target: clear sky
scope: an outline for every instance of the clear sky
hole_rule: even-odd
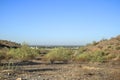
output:
[[[8,40],[18,42],[27,42],[28,44],[49,45],[81,45],[92,42],[93,41],[98,41],[104,38],[109,38],[114,37],[118,35],[120,35],[120,0],[0,0],[0,39]]]

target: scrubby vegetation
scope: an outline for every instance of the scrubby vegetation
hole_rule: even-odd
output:
[[[103,62],[105,60],[104,56],[104,52],[100,51],[90,52],[88,52],[84,51],[86,52],[78,53],[74,58],[75,61],[86,62],[86,61],[88,62],[92,61],[90,62]]]
[[[38,51],[35,49],[31,49],[27,44],[23,44],[23,46],[22,44],[20,48],[4,48],[0,50],[0,60],[4,60],[2,59],[7,60],[13,59],[16,60],[25,61],[33,59],[37,56],[38,56]]]
[[[33,80],[31,79],[39,80],[43,80],[42,77],[45,79],[59,80],[70,80],[74,79],[77,80],[81,79],[90,80],[107,80],[105,79],[114,80],[119,80],[120,78],[119,73],[120,75],[120,67],[119,69],[120,63],[120,36],[118,36],[118,37],[107,40],[105,39],[98,42],[94,42],[88,45],[77,48],[66,47],[48,48],[43,48],[29,47],[28,45],[24,44],[20,45],[20,47],[13,47],[6,45],[11,43],[7,43],[4,45],[2,44],[0,48],[0,62],[1,60],[0,67],[0,80],[10,79],[11,80],[15,80],[20,77],[21,77],[22,80],[23,74],[28,75],[30,76],[27,79],[25,75],[25,80]],[[70,64],[61,64],[62,63],[68,63],[66,62],[70,62]],[[58,76],[62,75],[61,78]],[[52,63],[52,64],[48,64],[48,63]],[[35,77],[31,77],[31,75],[33,76]],[[54,65],[51,65],[53,64],[54,62]],[[60,64],[56,64],[59,63],[61,63]],[[37,76],[40,75],[40,77]],[[37,79],[35,78],[38,77]],[[40,67],[39,65],[40,63]],[[16,75],[16,79],[15,77]]]
[[[45,55],[45,59],[46,59],[52,63],[54,63],[54,61],[61,61],[66,62],[70,60],[72,56],[72,50],[63,48],[62,47],[60,48],[55,48],[49,52],[49,53]]]
[[[77,50],[75,52],[73,56],[73,60],[75,61],[82,62],[80,61],[84,62],[82,61],[93,62],[97,62],[112,61],[120,61],[120,36],[115,37],[117,38],[111,38],[110,40],[104,39],[98,42],[95,42],[95,41],[91,44],[81,47]]]
[[[23,44],[21,48],[13,49],[13,48],[9,50],[8,55],[9,56],[13,59],[15,59],[25,61],[32,59],[34,59],[38,54],[37,50],[33,49],[32,49],[25,44]]]
[[[15,48],[12,47],[12,48],[5,47],[0,49],[0,61],[4,59],[8,60],[11,59],[25,61],[36,58],[38,56],[42,54],[43,59],[44,59],[51,62],[52,63],[54,63],[56,61],[61,61],[66,62],[70,61],[87,62],[101,62],[115,60],[119,61],[120,59],[120,36],[115,37],[117,38],[113,38],[109,40],[107,40],[105,39],[98,42],[95,42],[95,41],[91,44],[81,47],[80,48],[76,50],[77,49],[65,48],[61,47],[57,48],[53,48],[49,50],[49,49],[47,50],[43,48],[44,49],[39,48],[41,49],[33,49],[28,46],[25,44],[21,45],[21,47]],[[3,40],[4,44],[6,43],[6,44],[10,44],[13,42],[7,43],[6,42],[4,41]]]

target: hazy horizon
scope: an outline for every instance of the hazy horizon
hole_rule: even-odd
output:
[[[108,39],[112,37],[117,37],[115,36],[120,35],[120,0],[0,0],[0,39],[4,40],[8,40],[20,43],[25,42],[26,42],[31,45],[84,45],[90,43],[94,41],[98,41],[102,39]]]

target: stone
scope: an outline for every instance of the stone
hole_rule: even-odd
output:
[[[18,78],[15,80],[22,80],[22,78]]]

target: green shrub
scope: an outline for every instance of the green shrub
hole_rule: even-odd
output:
[[[96,51],[92,53],[91,56],[91,61],[94,62],[103,62],[104,60],[105,53],[101,51]]]
[[[83,47],[81,47],[78,49],[78,53],[82,53],[86,51],[87,50]]]
[[[8,55],[10,57],[14,59],[16,59],[24,61],[29,60],[35,58],[38,54],[38,52],[34,49],[32,49],[25,44],[24,45],[23,44],[21,48],[13,49],[13,48],[9,50]]]
[[[103,62],[104,60],[104,54],[105,56],[104,52],[100,51],[90,52],[85,51],[87,52],[79,53],[79,54],[75,56],[75,61],[86,61],[99,62]]]
[[[81,62],[89,61],[91,57],[90,53],[84,52],[85,53],[81,53],[75,56],[75,61],[83,61]]]
[[[45,59],[46,59],[52,63],[54,63],[54,61],[62,61],[66,62],[71,59],[72,51],[64,48],[55,48],[47,54],[45,55]]]

